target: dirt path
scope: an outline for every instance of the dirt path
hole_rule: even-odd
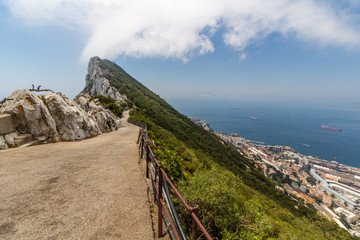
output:
[[[0,152],[0,239],[153,239],[147,193],[147,187],[138,165],[138,150],[136,146],[138,128],[123,121],[124,127],[114,132],[103,134],[97,137],[77,142],[64,142],[24,148],[11,149]]]

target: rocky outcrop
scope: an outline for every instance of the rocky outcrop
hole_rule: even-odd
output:
[[[44,140],[58,140],[59,136],[56,128],[56,124],[54,119],[50,113],[48,109],[42,100],[32,92],[23,88],[22,90],[17,90],[11,94],[6,102],[1,106],[0,113],[9,113],[12,117],[17,131],[22,134],[27,133],[31,133],[35,139]]]
[[[105,76],[110,73],[110,70],[104,70],[100,67],[101,63],[101,59],[96,56],[90,59],[84,92],[80,93],[74,100],[60,93],[52,93],[38,96],[32,91],[26,89],[18,90],[11,94],[8,98],[1,102],[0,111],[0,149],[4,149],[22,144],[33,139],[44,142],[64,140],[65,141],[80,140],[98,135],[104,132],[114,131],[121,126],[121,121],[119,117],[121,110],[120,103],[128,102],[126,96],[119,93],[117,89],[111,85],[109,81]],[[111,103],[104,102],[103,97],[101,101],[94,96],[99,95],[112,98]],[[117,115],[116,115],[108,109],[112,109]],[[105,107],[103,103],[107,104]]]
[[[105,109],[105,106],[97,99],[92,97],[88,94],[84,92],[81,92],[75,99],[79,106],[87,112],[87,114],[95,118],[97,123],[98,123],[99,127],[102,132],[107,132],[115,130],[120,127],[121,127],[121,121],[114,113],[107,109]]]
[[[121,120],[109,110],[105,108],[103,104],[86,93],[82,93],[77,96],[76,101],[60,93],[52,93],[38,96],[29,90],[24,89],[13,92],[0,108],[1,119],[0,126],[2,122],[6,123],[10,121],[13,125],[11,129],[7,126],[1,128],[0,139],[0,149],[4,149],[22,144],[30,138],[37,140],[49,142],[62,140],[66,141],[79,140],[99,135],[103,132],[107,132],[115,130],[121,126]]]
[[[75,101],[66,96],[59,93],[53,93],[42,96],[44,101],[56,123],[56,128],[59,134],[61,139],[67,141],[79,140],[95,136],[101,134],[100,128],[97,122],[75,103]]]
[[[120,94],[117,89],[110,84],[109,80],[104,77],[105,73],[103,71],[99,66],[99,61],[100,63],[101,59],[97,57],[92,57],[89,62],[88,67],[88,73],[86,77],[86,84],[84,90],[85,93],[87,93],[92,96],[97,95],[104,95],[102,96],[110,97],[119,103],[123,102],[127,99],[125,95]]]

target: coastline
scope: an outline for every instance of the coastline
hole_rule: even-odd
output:
[[[237,100],[215,100],[207,99],[197,100],[171,99],[170,103],[183,114],[187,116],[194,116],[200,118],[210,124],[212,128],[218,131],[229,134],[233,132],[241,134],[244,138],[264,142],[268,144],[286,145],[305,155],[309,155],[330,161],[334,160],[349,166],[360,167],[360,161],[357,160],[360,155],[360,128],[359,124],[360,118],[360,109],[353,109],[345,110],[326,105],[313,104],[309,106],[303,103],[297,105],[277,103],[243,101]],[[323,125],[341,129],[344,131],[333,131],[321,128],[322,124]],[[259,120],[250,119],[252,116]]]
[[[195,123],[214,134],[222,141],[233,145],[241,155],[253,160],[258,170],[277,183],[276,188],[281,191],[287,192],[294,200],[302,202],[307,206],[311,206],[321,214],[336,222],[339,226],[345,229],[354,235],[360,236],[360,225],[357,220],[360,219],[360,168],[351,166],[334,161],[330,161],[316,157],[299,153],[289,146],[275,145],[267,145],[263,142],[246,139],[235,133],[228,134],[213,130],[208,123],[197,118],[189,117]]]
[[[236,136],[234,137],[239,137],[244,141],[251,143],[257,144],[266,145],[265,142],[254,140],[247,139],[243,137],[242,137],[237,133],[233,133],[229,134],[218,131],[215,130],[210,127],[210,124],[196,117],[187,117],[197,124],[201,126],[206,130],[211,132],[220,134],[224,136],[228,136],[229,142],[235,142],[229,138]],[[340,163],[334,160],[330,160],[317,157],[318,156],[306,155],[301,153],[287,146],[283,146],[284,147],[290,148],[297,153],[303,155],[301,156],[306,156],[313,159],[315,161],[322,162],[321,166],[322,165],[330,165],[333,167],[349,170],[350,171],[351,170],[358,174],[360,179],[360,167],[353,166],[346,164]],[[305,146],[310,147],[310,145],[305,143],[298,143]],[[276,144],[270,144],[272,145],[268,145],[268,146],[272,146]],[[283,145],[275,145],[277,146],[281,146]]]

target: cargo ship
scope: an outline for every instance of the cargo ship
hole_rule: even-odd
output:
[[[321,128],[335,131],[342,131],[342,129],[333,128],[328,126],[323,126],[325,125],[321,126]]]
[[[255,117],[253,116],[252,116],[249,118],[255,121],[259,120]]]

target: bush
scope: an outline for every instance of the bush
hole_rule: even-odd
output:
[[[241,179],[230,172],[216,169],[216,170],[205,171],[197,174],[189,182],[181,182],[179,189],[185,195],[188,202],[194,206],[199,206],[196,213],[199,218],[214,239],[262,239],[268,237],[278,237],[278,227],[269,225],[265,221],[263,207],[256,198],[245,198],[247,192],[250,196],[249,189],[242,183]],[[184,222],[188,229],[190,222]],[[181,216],[187,213],[181,212]]]
[[[162,165],[166,173],[171,179],[171,180],[175,182],[179,180],[179,179],[183,179],[185,175],[184,170],[184,168],[183,159],[175,152],[166,148],[166,147],[157,144],[157,146],[153,151]]]
[[[101,95],[96,95],[92,97],[94,98],[92,99],[99,99],[100,102],[104,104],[105,108],[106,108],[113,112],[116,116],[121,117],[123,112],[123,107],[116,104],[114,99],[110,98],[112,97],[108,97]]]
[[[116,116],[121,117],[123,112],[123,108],[119,106],[114,103],[109,103],[104,106],[107,108],[115,114]]]

